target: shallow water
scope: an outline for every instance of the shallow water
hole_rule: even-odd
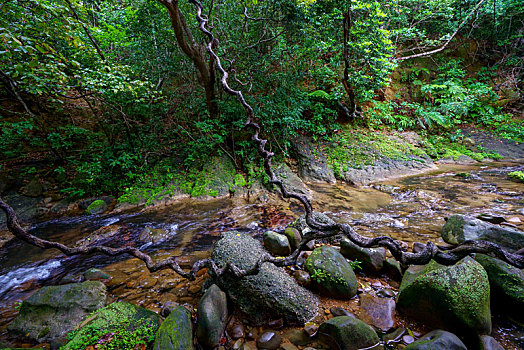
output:
[[[514,219],[517,227],[524,230],[524,185],[507,180],[507,172],[524,169],[523,165],[490,163],[471,166],[443,166],[438,171],[358,188],[345,185],[310,184],[314,194],[313,204],[316,210],[325,212],[336,220],[352,224],[359,233],[369,236],[387,235],[408,243],[432,241],[442,245],[439,232],[445,217],[454,214],[477,214],[488,213]],[[196,259],[208,256],[210,248],[222,232],[233,229],[243,231],[258,237],[267,229],[280,230],[302,213],[300,205],[281,200],[278,196],[265,193],[250,199],[227,198],[204,201],[186,198],[170,206],[114,215],[67,217],[34,224],[30,231],[37,236],[73,245],[83,239],[101,237],[106,244],[129,245],[141,248],[158,259],[175,255],[180,257],[181,264],[187,266]],[[127,300],[157,311],[166,300],[194,303],[198,300],[199,286],[184,281],[172,272],[162,271],[151,275],[140,261],[123,257],[109,258],[97,255],[86,257],[66,257],[53,250],[45,251],[18,241],[11,241],[0,249],[0,334],[5,338],[5,326],[16,314],[15,303],[24,299],[42,285],[55,284],[66,275],[79,275],[90,267],[102,268],[114,277],[109,286],[113,300]],[[510,348],[523,342],[524,329],[503,318],[496,318],[495,333]],[[145,227],[161,228],[166,231],[166,240],[156,244],[142,242],[138,237]],[[461,173],[469,173],[467,177],[456,175]]]

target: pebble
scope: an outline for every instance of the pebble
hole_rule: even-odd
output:
[[[284,321],[281,317],[280,319],[272,320],[267,323],[268,327],[274,329],[278,329],[276,330],[283,328],[284,324]]]
[[[232,348],[233,350],[237,350],[241,348],[243,345],[244,344],[242,339],[238,339],[233,345]]]
[[[298,348],[296,346],[291,343],[283,343],[285,344],[281,344],[280,349],[283,350],[298,350]]]
[[[231,329],[231,334],[230,334],[233,339],[237,339],[245,337],[244,336],[244,329],[242,325],[238,324]]]
[[[406,344],[410,344],[414,342],[415,340],[412,336],[408,335],[404,335],[402,338],[403,342]]]
[[[313,337],[315,335],[318,330],[318,326],[315,324],[309,324],[304,327],[304,332],[308,334],[309,337]]]
[[[341,307],[332,307],[331,309],[330,307],[330,312],[335,316],[349,316],[356,317],[352,313]]]
[[[396,294],[392,289],[388,288],[385,288],[380,290],[375,294],[379,297],[384,298],[393,298],[397,295]]]
[[[297,281],[299,285],[306,287],[310,285],[311,281],[311,278],[308,272],[301,270],[297,270],[294,272],[294,276]]]
[[[279,334],[272,331],[266,331],[261,335],[257,341],[257,346],[261,349],[270,350],[274,350],[278,349],[282,341],[282,337]]]

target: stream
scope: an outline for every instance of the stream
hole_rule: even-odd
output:
[[[342,184],[312,184],[314,209],[325,213],[337,221],[352,224],[358,233],[368,236],[386,235],[405,242],[410,246],[415,242],[444,244],[439,234],[446,217],[453,214],[466,214],[475,216],[484,213],[504,217],[519,229],[524,230],[524,184],[508,180],[507,175],[510,171],[524,170],[523,164],[503,163],[481,163],[469,166],[443,165],[433,172],[379,183],[358,188]],[[220,237],[221,232],[233,229],[249,233],[258,238],[268,229],[281,230],[304,212],[297,203],[287,203],[274,194],[264,192],[250,198],[225,198],[209,200],[183,199],[170,206],[147,208],[123,213],[92,216],[64,217],[34,224],[29,231],[36,236],[69,244],[97,240],[114,246],[131,245],[142,249],[158,259],[176,255],[182,267],[188,267],[197,259],[209,256],[211,247]],[[205,275],[190,283],[168,270],[149,273],[142,262],[125,256],[110,258],[100,255],[85,257],[67,257],[54,250],[43,250],[13,239],[0,249],[0,339],[7,339],[6,325],[16,316],[18,303],[42,286],[60,283],[63,278],[74,280],[89,268],[94,267],[102,269],[113,277],[108,286],[112,299],[129,301],[158,312],[166,301],[197,304]],[[494,337],[509,349],[524,348],[524,327],[494,313]],[[141,242],[140,234],[146,227],[164,230],[164,240],[156,243]]]

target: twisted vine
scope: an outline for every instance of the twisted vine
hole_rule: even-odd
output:
[[[467,241],[450,250],[444,251],[439,248],[432,242],[428,242],[423,250],[416,253],[403,251],[398,241],[386,236],[371,238],[360,235],[348,224],[327,224],[316,221],[313,216],[314,211],[310,200],[304,195],[288,191],[272,169],[272,160],[274,153],[265,149],[268,140],[260,138],[261,126],[255,122],[254,110],[246,101],[241,91],[232,89],[228,84],[229,75],[222,65],[221,60],[215,51],[219,44],[213,34],[207,29],[208,19],[203,13],[203,5],[197,0],[189,0],[195,7],[200,30],[207,38],[206,51],[214,58],[216,67],[221,75],[221,84],[224,91],[229,94],[236,97],[243,107],[246,114],[245,128],[252,130],[252,140],[257,146],[258,152],[264,161],[264,168],[270,183],[276,185],[284,198],[298,200],[305,209],[305,216],[306,222],[313,230],[305,234],[297,248],[286,258],[276,258],[265,252],[251,269],[242,269],[230,263],[220,267],[211,259],[202,259],[195,262],[190,270],[183,270],[177,262],[177,256],[157,262],[149,255],[134,247],[127,247],[115,248],[99,245],[72,247],[57,242],[45,240],[32,235],[22,228],[14,210],[0,198],[0,208],[6,213],[8,230],[17,238],[31,245],[45,249],[57,249],[67,256],[78,255],[85,255],[97,253],[111,256],[130,255],[143,261],[149,271],[153,272],[164,269],[171,269],[181,276],[190,280],[194,280],[199,270],[207,268],[210,274],[218,277],[230,273],[239,278],[258,273],[262,265],[266,262],[271,262],[278,266],[287,266],[295,264],[300,254],[311,240],[326,238],[338,235],[342,235],[362,248],[381,247],[388,249],[395,259],[405,266],[426,264],[432,259],[442,264],[450,265],[473,253],[481,253],[491,255],[519,268],[524,268],[524,256],[506,251],[497,244],[484,241]]]

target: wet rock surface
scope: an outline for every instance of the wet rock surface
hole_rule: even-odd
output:
[[[193,336],[192,329],[191,314],[187,309],[182,306],[177,306],[162,323],[156,334],[154,343],[153,350],[180,350],[193,349]]]
[[[366,323],[375,327],[383,332],[387,332],[393,328],[396,324],[395,317],[395,301],[387,298],[378,298],[368,295],[360,295],[360,308],[359,319]]]
[[[225,293],[218,288],[214,283],[210,288],[208,288],[199,302],[197,314],[197,337],[201,345],[206,348],[212,349],[218,344],[225,329],[228,315],[227,298]]]
[[[446,331],[440,330],[435,330],[425,335],[418,340],[409,345],[404,349],[409,350],[437,350],[441,349],[452,350],[467,350],[467,349],[463,342],[454,334]]]
[[[340,317],[335,317],[321,324],[318,331],[319,335],[324,342],[331,345],[333,349],[340,348],[338,349],[354,350],[371,347],[379,343],[379,339],[372,327],[361,321],[351,316],[338,316]]]
[[[353,261],[359,261],[361,268],[365,271],[373,273],[379,273],[382,269],[384,262],[386,258],[386,252],[385,248],[362,248],[345,238],[341,240],[340,245],[340,253],[345,257]]]

